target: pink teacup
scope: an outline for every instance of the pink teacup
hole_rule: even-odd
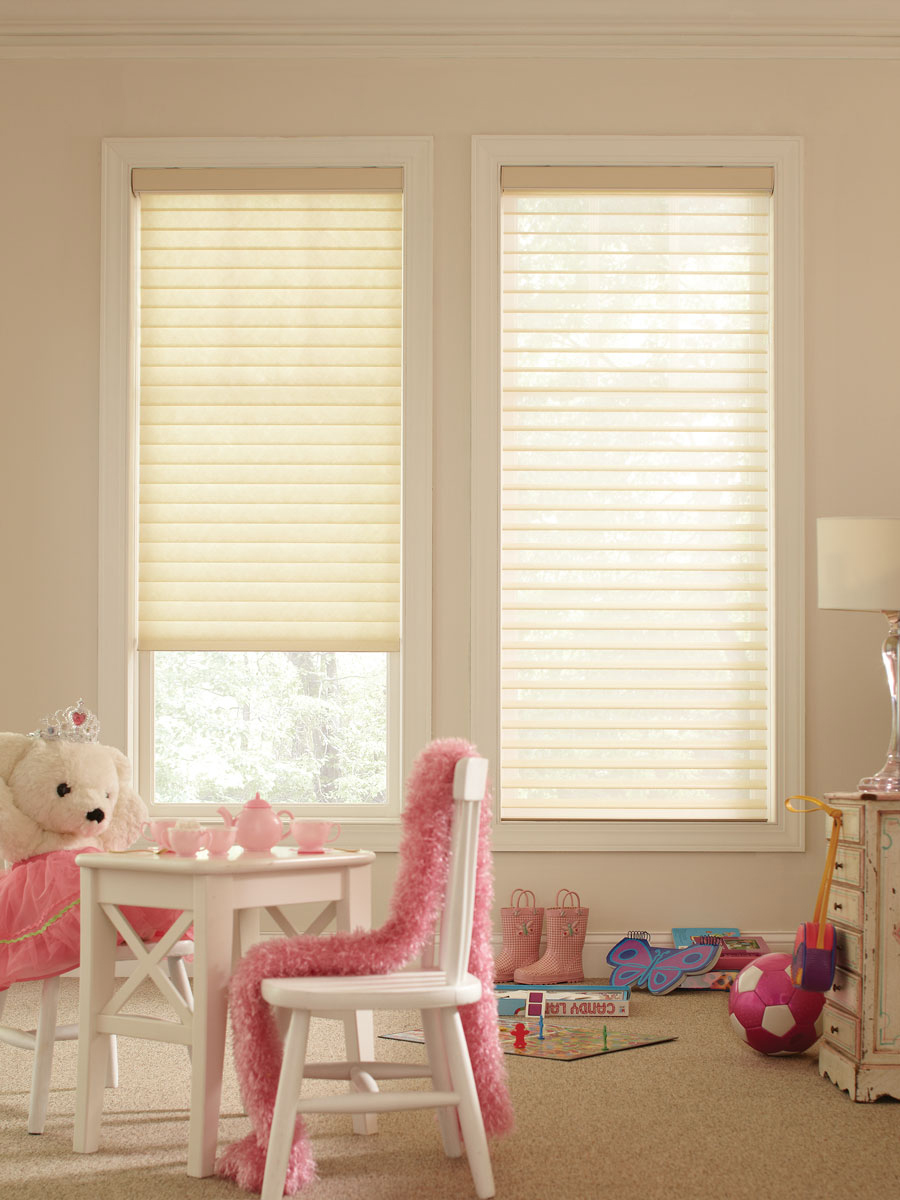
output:
[[[180,828],[174,827],[166,831],[169,845],[176,855],[186,857],[195,856],[199,850],[209,847],[211,831],[207,829]]]
[[[171,849],[168,840],[168,833],[175,825],[175,819],[157,819],[144,822],[141,827],[141,834],[149,841],[157,843],[162,849]]]
[[[291,835],[297,843],[300,853],[323,853],[326,844],[334,841],[340,836],[341,828],[338,823],[320,819],[298,818],[293,818],[291,813],[284,810],[279,816],[283,815],[289,818]]]
[[[208,848],[210,857],[227,857],[229,850],[234,846],[237,831],[236,826],[215,826],[206,830],[210,837]]]

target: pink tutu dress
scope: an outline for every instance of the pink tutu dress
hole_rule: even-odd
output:
[[[74,860],[81,853],[98,852],[88,849],[53,851],[20,861],[0,874],[0,993],[15,982],[41,979],[61,974],[80,965],[80,871]],[[157,941],[178,917],[178,910],[124,906],[121,911],[143,941]]]

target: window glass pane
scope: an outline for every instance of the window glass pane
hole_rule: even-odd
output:
[[[178,651],[154,653],[155,731],[155,801],[162,804],[246,802],[257,790],[272,806],[300,804],[385,804],[387,793],[387,654],[358,652],[252,652]]]

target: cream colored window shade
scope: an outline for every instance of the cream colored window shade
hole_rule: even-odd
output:
[[[504,167],[501,171],[501,187],[506,192],[522,191],[533,192],[620,192],[642,194],[652,191],[668,194],[693,193],[707,195],[740,193],[746,195],[753,193],[772,194],[774,184],[774,168],[761,166],[738,167],[690,166],[606,166],[588,165],[584,166]]]
[[[535,187],[532,167],[531,187],[503,194],[502,266],[501,765],[502,811],[504,818],[765,819],[769,762],[769,275],[770,201],[766,188],[712,195],[690,189],[585,191]]]
[[[253,185],[245,178],[177,179],[171,191],[164,180],[134,178],[140,197],[140,461],[138,621],[140,649],[398,650],[400,637],[402,202],[397,172],[390,181],[379,170],[367,191],[359,172],[318,174],[316,191],[308,179],[289,179],[280,193],[269,171],[254,192],[229,190]],[[218,187],[212,192],[183,192],[176,184]],[[153,182],[168,189],[157,194],[142,189]],[[171,170],[170,179],[194,174]]]

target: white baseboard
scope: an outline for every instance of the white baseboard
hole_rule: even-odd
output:
[[[601,978],[608,977],[610,970],[607,957],[613,946],[626,935],[626,931],[610,932],[597,931],[586,935],[582,958],[585,976],[589,978]],[[759,932],[768,945],[770,952],[792,953],[796,930]],[[673,946],[671,929],[661,932],[650,932],[650,943],[656,946]],[[496,956],[502,944],[501,934],[495,934],[492,939],[492,945]],[[541,954],[545,949],[545,943],[541,943]]]

